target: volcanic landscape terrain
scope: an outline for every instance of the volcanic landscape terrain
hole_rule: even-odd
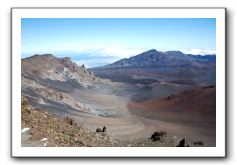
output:
[[[135,56],[115,62],[107,66],[86,69],[84,65],[80,66],[71,61],[69,57],[61,58],[57,58],[50,54],[36,55],[22,59],[22,78],[21,82],[22,90],[22,95],[33,109],[40,112],[45,110],[55,117],[62,118],[70,118],[78,125],[82,126],[90,132],[95,132],[99,128],[106,127],[106,132],[112,137],[119,139],[114,144],[110,141],[109,145],[103,143],[94,146],[175,146],[178,139],[184,138],[188,140],[189,146],[216,146],[216,59],[215,55],[196,55],[184,54],[178,51],[173,51],[161,52],[153,49]],[[149,139],[155,131],[165,132],[166,136],[156,142]],[[29,126],[32,130],[35,126],[25,119],[21,129]],[[23,146],[32,146],[34,144],[27,140],[22,142]],[[50,131],[43,134],[41,138],[50,138]]]

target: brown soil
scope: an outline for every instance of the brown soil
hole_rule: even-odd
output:
[[[143,102],[128,102],[128,109],[134,114],[152,119],[163,122],[162,127],[168,130],[177,135],[181,136],[185,136],[194,139],[198,140],[197,137],[210,144],[210,146],[215,146],[216,126],[216,91],[215,87],[210,87],[206,88],[200,88],[192,90],[182,92],[177,94],[173,94],[162,98],[148,100]]]

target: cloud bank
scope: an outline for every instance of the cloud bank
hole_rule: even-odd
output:
[[[184,53],[185,54],[200,55],[209,55],[216,54],[216,51],[211,49],[196,49],[192,48],[194,49],[186,49],[188,50],[181,49],[180,51]]]
[[[114,47],[111,47],[107,48],[97,49],[77,50],[68,50],[70,51],[61,50],[63,51],[46,52],[23,53],[22,54],[22,58],[36,54],[41,54],[50,53],[56,56],[57,57],[69,57],[75,62],[79,65],[85,64],[84,65],[88,68],[89,68],[107,65],[117,61],[124,58],[128,58],[132,56],[134,56],[149,50],[150,49],[138,48],[124,48]],[[202,55],[211,54],[215,54],[215,50],[207,49],[198,49],[194,48],[196,49],[179,49],[181,50],[175,49],[182,52],[185,54]],[[158,51],[170,51],[172,50],[167,50],[155,49]]]

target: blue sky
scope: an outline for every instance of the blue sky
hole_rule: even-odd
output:
[[[87,67],[92,67],[102,65],[113,62],[119,59],[129,57],[150,49],[156,49],[161,51],[172,50],[179,50],[185,53],[204,54],[215,53],[216,47],[216,20],[211,18],[178,18],[176,19],[170,18],[106,18],[28,18],[22,18],[22,58],[36,54],[47,53],[51,53],[58,57],[67,56],[71,57],[75,61],[79,63],[85,63]],[[97,59],[101,59],[99,63]]]

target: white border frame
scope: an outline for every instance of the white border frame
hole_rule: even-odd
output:
[[[226,70],[225,63],[226,59],[225,42],[225,8],[122,8],[117,7],[113,8],[12,8],[12,88],[12,157],[226,157],[226,116],[226,100],[225,75]],[[216,76],[216,147],[186,147],[182,148],[176,147],[79,147],[30,147],[21,147],[21,77],[21,18],[216,18],[216,73],[218,73]]]

